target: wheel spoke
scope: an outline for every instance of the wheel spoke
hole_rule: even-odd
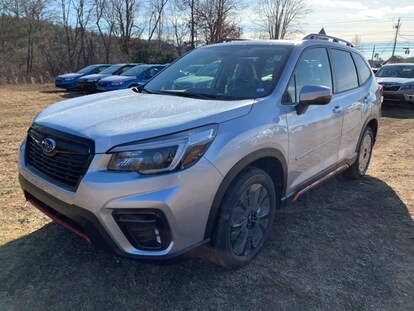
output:
[[[242,255],[243,253],[243,255],[247,255],[251,252],[252,246],[252,237],[250,236],[248,236],[245,243],[243,251]]]
[[[246,210],[245,210],[240,206],[242,205],[237,205],[234,209],[232,213],[231,220],[231,227],[239,227],[246,223],[247,222],[246,215]]]
[[[256,211],[257,214],[256,214],[258,218],[268,215],[270,212],[270,198],[268,195],[263,202],[258,207]]]
[[[257,225],[253,227],[251,231],[251,241],[252,247],[255,248],[259,245],[264,235],[265,229],[265,227],[260,224],[255,224]]]
[[[248,240],[248,229],[245,227],[241,227],[237,236],[235,236],[235,238],[232,243],[233,249],[236,254],[241,255],[243,254],[246,247],[246,244]]]
[[[241,197],[239,201],[239,202],[238,206],[246,211],[249,209],[249,194],[245,192],[244,192]]]

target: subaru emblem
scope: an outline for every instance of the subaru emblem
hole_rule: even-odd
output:
[[[51,155],[55,149],[56,147],[56,141],[51,138],[46,138],[41,141],[41,147],[44,153],[48,155]]]

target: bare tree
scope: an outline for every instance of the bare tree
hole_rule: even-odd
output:
[[[121,51],[130,59],[131,47],[131,42],[134,26],[135,21],[134,21],[136,13],[138,9],[138,4],[137,0],[111,0],[113,10],[115,18],[115,33],[119,36],[120,47]]]
[[[102,0],[94,0],[95,16],[95,23],[97,27],[99,34],[101,40],[105,50],[105,62],[108,63],[110,62],[110,54],[112,42],[112,38],[114,34],[115,26],[115,17],[113,13],[112,7],[112,3],[110,1]]]
[[[180,6],[174,3],[170,9],[169,14],[170,18],[169,21],[171,25],[172,35],[174,39],[174,43],[177,48],[179,56],[183,53],[184,40],[189,35],[190,30],[186,21],[185,16],[186,12],[182,10]]]
[[[241,28],[237,26],[237,24],[234,18],[237,10],[240,8],[241,4],[236,0],[202,0],[196,8],[195,13],[198,27],[200,32],[202,33],[207,44],[216,42],[228,37],[233,37],[237,38],[241,36],[242,32]]]
[[[359,50],[362,50],[362,40],[361,35],[355,34],[354,39],[353,37],[352,43],[355,48]]]
[[[151,41],[155,31],[158,30],[158,36],[159,40],[161,39],[162,29],[162,18],[164,13],[165,7],[168,2],[168,0],[151,0],[150,5],[152,9],[150,16],[149,23],[149,29],[148,42]]]
[[[26,64],[26,73],[31,74],[33,69],[34,53],[34,46],[36,37],[38,33],[41,28],[41,22],[45,8],[45,0],[22,0],[20,4],[22,9],[22,13],[24,18],[24,26],[26,34],[27,43]]]
[[[77,62],[78,66],[83,66],[91,61],[89,54],[87,51],[87,27],[90,21],[91,13],[92,9],[88,6],[85,0],[72,0],[74,12],[76,16],[75,32],[77,32],[79,40],[79,45],[77,49]]]
[[[306,0],[260,0],[257,9],[257,14],[259,15],[260,21],[259,25],[268,33],[270,39],[284,39],[287,34],[295,33],[298,32],[297,26],[301,18],[311,13]]]

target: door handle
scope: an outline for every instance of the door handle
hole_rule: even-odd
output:
[[[333,108],[333,113],[337,114],[341,112],[342,111],[342,107],[338,105]]]

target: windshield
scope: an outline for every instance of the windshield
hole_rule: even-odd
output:
[[[99,73],[103,74],[112,74],[124,66],[122,65],[114,65],[110,67],[109,67]]]
[[[414,78],[414,65],[398,65],[394,66],[387,66],[383,67],[377,72],[376,76],[379,77],[386,77],[407,78]]]
[[[148,83],[143,92],[169,94],[183,96],[192,96],[200,98],[233,99],[249,99],[267,96],[272,92],[279,78],[291,49],[290,46],[258,45],[223,45],[209,46],[194,50],[177,61],[164,70]]]
[[[121,76],[137,76],[141,74],[142,72],[148,68],[148,66],[144,66],[140,65],[131,68],[121,74]]]
[[[87,74],[93,71],[96,67],[95,65],[91,65],[89,66],[88,66],[84,68],[83,68],[76,73],[83,74]]]

